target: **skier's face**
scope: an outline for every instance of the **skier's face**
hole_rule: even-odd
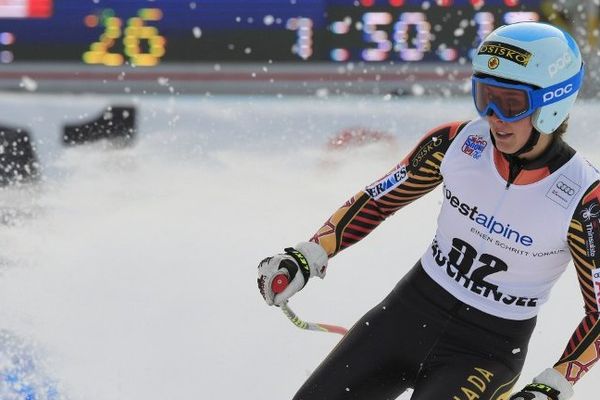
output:
[[[493,114],[486,117],[488,121],[498,150],[506,154],[513,154],[523,147],[529,139],[533,129],[531,116],[526,117],[517,121],[511,122],[504,121],[492,113]]]

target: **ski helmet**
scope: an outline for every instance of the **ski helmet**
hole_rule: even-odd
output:
[[[555,131],[567,117],[571,108],[575,101],[583,76],[583,65],[581,53],[574,39],[567,33],[551,25],[537,22],[520,22],[497,28],[487,36],[477,49],[473,59],[473,73],[477,76],[484,76],[522,83],[546,90],[542,92],[538,104],[532,103],[532,107],[539,106],[532,115],[532,125],[541,133],[549,134]]]

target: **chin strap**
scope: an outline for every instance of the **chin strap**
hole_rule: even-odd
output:
[[[541,135],[539,131],[534,128],[533,127],[529,138],[527,141],[520,149],[513,153],[509,154],[501,152],[506,159],[509,163],[509,175],[506,186],[507,190],[510,187],[523,167],[523,160],[521,160],[519,156],[532,150],[538,142]],[[493,145],[497,149],[493,134],[490,131],[490,137]]]
[[[523,147],[510,156],[517,157],[528,152],[532,150],[538,142],[541,134],[540,133],[537,129],[533,128],[532,127],[532,131],[528,140],[523,146]]]

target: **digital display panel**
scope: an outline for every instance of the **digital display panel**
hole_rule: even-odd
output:
[[[0,0],[0,63],[43,61],[61,61],[110,66],[132,65],[142,67],[151,67],[162,63],[209,62],[255,62],[260,61],[337,62],[360,61],[376,62],[393,61],[414,62],[427,61],[450,62],[467,60],[482,38],[497,26],[522,20],[543,20],[539,12],[541,0],[441,0],[421,1],[399,0],[59,0]]]

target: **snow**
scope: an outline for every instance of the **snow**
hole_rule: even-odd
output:
[[[0,318],[3,328],[36,343],[46,351],[51,373],[61,384],[61,390],[75,400],[254,399],[288,399],[339,340],[339,335],[304,331],[293,326],[278,309],[266,306],[256,288],[257,261],[311,236],[343,201],[393,167],[428,129],[447,121],[474,117],[473,108],[468,98],[312,97],[129,97],[17,95],[4,94],[0,99],[3,123],[27,127],[35,137],[45,178],[38,186],[0,190],[0,244]],[[441,194],[436,191],[393,216],[366,239],[335,257],[324,280],[315,279],[289,303],[301,318],[348,327],[385,296],[427,247],[433,234]],[[573,268],[569,268],[541,313],[519,387],[557,360],[582,315],[582,303]],[[135,104],[139,109],[140,135],[135,146],[125,149],[110,149],[100,144],[64,150],[59,143],[61,125],[93,117],[107,104]],[[579,103],[573,114],[568,140],[593,162],[600,166],[599,137],[600,116],[597,103]],[[326,141],[344,129],[360,126],[397,136],[398,147],[373,145],[333,155],[325,150]],[[593,382],[600,373],[600,365],[577,385],[575,399],[593,398]]]

